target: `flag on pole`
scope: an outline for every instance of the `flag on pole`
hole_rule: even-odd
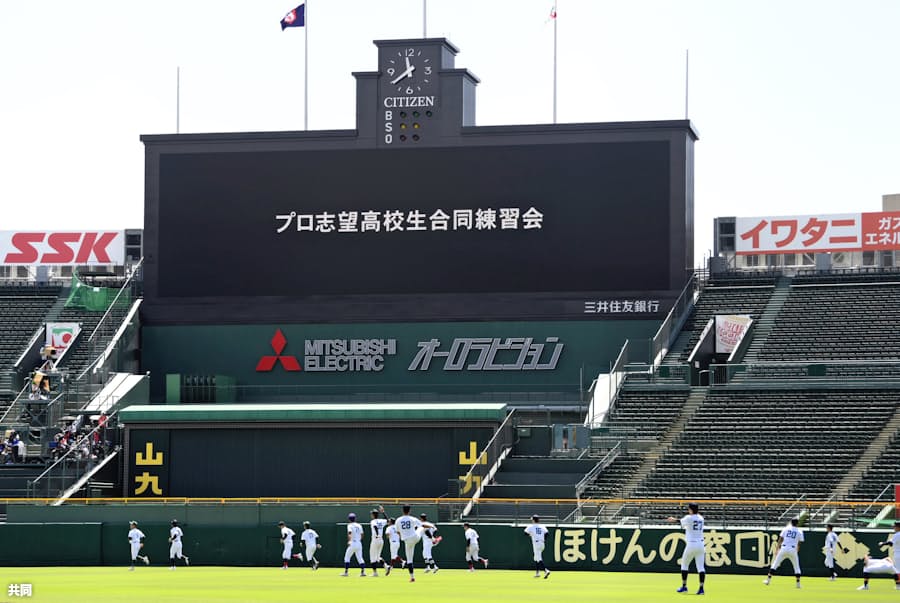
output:
[[[291,27],[303,27],[305,24],[305,4],[302,4],[297,7],[286,14],[284,18],[280,22],[282,30]]]
[[[557,17],[557,8],[555,3],[554,3],[551,8],[548,18],[548,21],[555,20]]]

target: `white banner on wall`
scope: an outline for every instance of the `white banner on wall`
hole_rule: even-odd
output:
[[[55,348],[57,352],[57,356],[61,356],[64,351],[70,346],[80,332],[80,324],[72,322],[48,322],[46,325],[46,346]]]
[[[717,354],[731,353],[737,345],[750,323],[752,318],[748,315],[715,315],[716,322],[715,326],[716,332],[716,348],[715,350]]]

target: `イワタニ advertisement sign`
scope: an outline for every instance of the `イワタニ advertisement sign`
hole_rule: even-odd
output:
[[[50,266],[73,265],[124,265],[125,255],[125,231],[0,231],[0,256],[3,265],[39,265]]]
[[[731,353],[738,344],[749,326],[752,320],[749,315],[716,315],[715,319],[716,339],[716,353]]]
[[[862,251],[900,249],[900,212],[873,212],[867,213],[823,214],[771,217],[736,218],[736,231],[735,250],[738,255]]]
[[[74,341],[81,329],[79,323],[69,322],[50,322],[46,324],[46,332],[45,345],[54,348],[60,356]]]

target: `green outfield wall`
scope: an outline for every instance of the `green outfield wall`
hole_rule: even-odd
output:
[[[543,559],[551,570],[641,571],[676,572],[684,545],[683,534],[677,530],[610,527],[550,526]],[[127,522],[118,520],[88,523],[13,523],[0,525],[0,542],[15,545],[0,547],[0,566],[59,565],[128,565]],[[213,521],[217,515],[184,510],[184,551],[194,565],[280,566],[281,547],[275,517],[282,518],[299,533],[306,514],[281,508],[281,514],[274,509],[257,509],[258,519],[246,524]],[[709,576],[719,573],[764,574],[775,552],[777,537],[776,530],[708,530],[706,534],[707,552],[706,563]],[[532,546],[521,525],[474,525],[480,534],[481,554],[491,559],[491,568],[531,570],[532,566]],[[841,574],[861,576],[862,560],[866,554],[885,556],[887,552],[876,545],[888,532],[841,532],[840,542],[849,552],[840,551],[835,560]],[[129,517],[136,518],[147,537],[144,551],[154,564],[168,564],[168,521],[160,521],[158,515],[135,507]],[[346,523],[313,523],[323,546],[317,557],[324,566],[342,566],[346,542]],[[442,568],[463,568],[465,548],[462,525],[440,525],[443,542],[434,549],[434,558]],[[799,554],[804,575],[824,576],[824,531],[809,532]],[[777,573],[787,576],[793,573],[788,561]],[[361,517],[368,517],[362,507],[356,510]],[[368,528],[364,548],[368,557]],[[300,552],[299,538],[294,550]],[[291,563],[303,568],[299,560]],[[167,508],[168,517],[175,510]]]

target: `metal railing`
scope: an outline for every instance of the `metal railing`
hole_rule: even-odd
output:
[[[779,521],[786,521],[789,516],[792,513],[793,509],[802,504],[803,502],[808,497],[804,494],[796,501],[790,506],[782,512],[782,513],[778,518]],[[831,499],[829,499],[823,503],[823,507],[828,503]]]
[[[800,361],[760,362],[745,364],[710,364],[712,374],[711,385],[725,385],[731,383],[766,383],[810,385],[814,384],[831,385],[888,384],[893,385],[900,384],[900,361],[888,360],[857,360],[835,361],[825,360]]]
[[[870,511],[872,507],[878,505],[882,498],[886,495],[894,492],[895,486],[893,483],[889,483],[875,498],[872,502],[870,506],[865,509],[865,513],[866,512]],[[895,502],[900,505],[900,501],[885,501],[880,504],[892,504]]]
[[[816,500],[739,499],[593,499],[585,501],[574,499],[511,499],[481,498],[473,502],[467,498],[442,497],[438,498],[323,497],[203,498],[164,497],[154,498],[82,498],[68,498],[64,505],[183,506],[187,505],[212,507],[268,505],[336,507],[342,506],[371,508],[374,504],[395,505],[434,505],[438,507],[440,517],[459,519],[458,509],[472,502],[472,511],[464,517],[467,521],[485,523],[530,523],[531,515],[538,514],[544,523],[551,525],[569,523],[573,516],[572,512],[581,502],[582,520],[578,524],[645,526],[668,525],[665,518],[682,513],[689,502],[698,502],[708,528],[726,528],[751,526],[767,528],[785,525],[788,518],[783,511],[792,507],[795,516],[803,515],[803,525],[814,528],[824,528],[824,522],[811,517],[809,511],[822,505],[826,501]],[[867,509],[872,506],[872,501],[837,501],[830,504],[841,513],[841,521],[834,521],[836,525],[860,529],[874,518]],[[53,505],[58,497],[45,496],[31,499],[0,499],[0,505]],[[605,507],[617,510],[604,517],[596,512]]]
[[[118,430],[115,426],[115,413],[109,415],[105,425],[98,425],[89,432],[71,443],[65,453],[33,480],[27,482],[26,495],[30,498],[38,498],[57,497],[82,476],[85,472],[90,470],[100,459],[94,457],[92,453],[92,444],[95,434],[99,433],[101,444],[109,455],[119,442],[113,442],[105,439],[112,433],[118,441]]]
[[[801,523],[809,527],[822,528],[829,522],[857,528],[871,521],[874,517],[872,510],[873,503],[869,501],[830,501],[805,499],[799,500],[751,499],[592,499],[581,501],[576,517],[580,517],[582,523],[631,525],[638,526],[663,524],[668,516],[677,515],[690,501],[699,503],[708,528],[722,528],[752,526],[772,527],[785,525],[791,517],[801,517]],[[815,512],[826,507],[835,512],[826,514]]]
[[[112,351],[118,346],[122,338],[112,341],[117,335],[121,335],[122,323],[113,319],[115,309],[124,307],[131,309],[125,320],[130,320],[135,314],[137,303],[131,297],[135,277],[139,272],[143,262],[142,258],[134,266],[108,306],[100,320],[85,341],[91,361],[69,385],[69,399],[79,408],[88,403],[92,397],[100,391],[105,383],[108,371],[98,374],[98,368],[105,365],[112,355]]]
[[[696,275],[692,275],[678,297],[658,330],[650,342],[650,364],[658,365],[678,336],[685,321],[694,305],[700,281]]]
[[[467,473],[459,479],[459,494],[465,494],[472,491],[471,501],[475,500],[480,495],[491,476],[497,470],[498,465],[505,451],[512,448],[515,443],[515,410],[512,410],[497,429],[493,436],[480,453],[478,453]]]
[[[542,404],[547,405],[562,404],[581,407],[581,393],[577,385],[573,383],[568,390],[563,386],[553,386],[556,391],[522,391],[523,387],[504,383],[490,383],[468,386],[451,383],[431,383],[424,392],[421,384],[399,383],[387,383],[363,385],[237,385],[229,383],[217,385],[209,374],[197,377],[209,379],[207,384],[181,384],[181,401],[186,402],[191,400],[199,403],[227,402],[242,403],[273,402],[316,403],[349,402],[433,402],[437,401],[490,402],[513,404]]]
[[[576,484],[575,492],[577,500],[582,500],[583,495],[587,488],[597,477],[604,470],[622,453],[623,449],[622,442],[618,441],[607,453],[583,479]]]
[[[105,324],[105,322],[113,308],[117,306],[118,301],[124,291],[131,292],[131,284],[135,275],[139,273],[144,258],[142,257],[133,267],[127,278],[118,292],[111,302],[98,323],[88,338],[88,342],[91,342],[100,330]],[[116,330],[119,325],[115,325]],[[128,305],[131,303],[129,298]]]

